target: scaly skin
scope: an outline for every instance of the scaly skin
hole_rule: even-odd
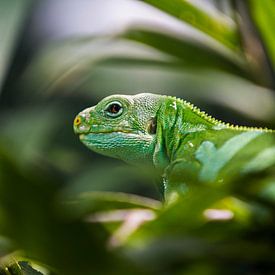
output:
[[[229,181],[252,173],[274,170],[275,162],[275,134],[274,130],[233,126],[212,118],[189,103],[173,97],[145,93],[132,96],[122,95],[113,95],[105,98],[96,105],[79,113],[74,122],[74,130],[84,144],[92,150],[101,154],[120,159],[132,164],[152,164],[164,177],[167,190],[170,183],[176,186],[192,182],[220,182]]]

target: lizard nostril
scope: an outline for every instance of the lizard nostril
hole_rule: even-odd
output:
[[[74,121],[74,125],[77,126],[81,123],[81,118],[78,116],[77,116]]]
[[[76,134],[87,133],[88,133],[90,129],[90,125],[88,124],[86,120],[87,120],[86,116],[82,115],[84,114],[80,114],[75,117],[73,125],[74,131]]]

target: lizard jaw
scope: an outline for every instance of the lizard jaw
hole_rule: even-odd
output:
[[[154,137],[149,135],[138,133],[140,134],[125,132],[111,132],[107,133],[106,132],[102,133],[98,133],[80,134],[80,141],[90,149],[93,151],[107,156],[121,159],[129,163],[135,163],[146,160],[148,155],[153,149]],[[137,153],[133,154],[133,151]]]

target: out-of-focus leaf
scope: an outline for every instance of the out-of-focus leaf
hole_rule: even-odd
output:
[[[132,257],[138,262],[150,267],[154,272],[177,269],[185,270],[201,264],[207,262],[207,267],[212,267],[218,270],[223,270],[223,266],[227,266],[228,272],[227,274],[231,274],[243,266],[249,270],[252,269],[255,262],[268,266],[274,264],[274,258],[267,260],[266,259],[273,249],[273,245],[263,239],[261,233],[261,226],[257,221],[251,218],[260,215],[256,208],[255,212],[253,203],[241,201],[240,199],[226,197],[227,194],[232,192],[225,187],[215,188],[208,186],[194,186],[194,189],[184,198],[180,198],[175,202],[163,209],[155,220],[145,224],[136,232],[131,236],[127,246],[125,247],[126,253]],[[232,215],[217,215],[218,211],[225,209],[231,210]],[[268,224],[272,227],[272,219],[269,218],[264,220],[263,225]],[[267,234],[271,234],[272,229],[266,231]],[[228,261],[235,264],[229,266],[228,267]],[[212,209],[220,205],[221,209]],[[250,240],[254,235],[253,242]],[[214,211],[211,215],[209,211]]]
[[[107,161],[102,162],[94,163],[83,168],[81,174],[71,177],[70,181],[67,185],[66,190],[64,190],[64,194],[68,197],[77,197],[84,193],[98,191],[103,192],[101,191],[132,193],[142,195],[143,192],[148,196],[158,197],[159,195],[157,188],[154,183],[154,181],[157,176],[151,170],[133,168],[126,165],[119,165],[112,160],[109,164]],[[105,173],[106,169],[108,170],[108,174]]]
[[[2,124],[0,142],[9,147],[10,153],[18,154],[17,160],[26,165],[33,161],[38,157],[42,155],[43,150],[45,150],[51,138],[54,134],[58,125],[58,119],[62,118],[60,110],[59,111],[55,108],[38,106],[35,108],[29,109],[25,108],[15,113],[8,113],[2,114],[0,121]]]
[[[156,238],[165,234],[169,231],[169,235],[178,234],[188,234],[196,228],[200,228],[207,221],[203,219],[203,211],[211,206],[216,202],[222,199],[226,194],[224,190],[201,186],[199,187],[195,187],[191,189],[186,197],[181,197],[173,203],[173,202],[163,209],[159,215],[158,219],[146,225],[138,232],[134,238],[142,236],[144,240],[150,236],[150,238]],[[190,221],[187,223],[183,222],[186,220]],[[208,195],[206,198],[206,193]]]
[[[46,91],[51,91],[64,89],[67,93],[75,89],[86,80],[86,76],[91,73],[98,64],[104,61],[108,60],[126,65],[156,67],[194,69],[207,69],[222,70],[248,78],[250,77],[249,72],[245,66],[245,61],[242,57],[230,50],[220,45],[204,43],[201,41],[192,41],[191,37],[183,38],[179,38],[174,34],[146,26],[141,28],[132,28],[125,32],[114,37],[96,38],[87,38],[67,40],[62,43],[55,43],[48,47],[38,54],[26,72],[25,78],[31,90]]]
[[[161,0],[145,0],[146,3],[150,4],[171,15],[183,21],[188,23],[194,27],[209,35],[228,47],[234,50],[240,50],[240,43],[238,39],[237,31],[236,26],[232,19],[212,8],[211,12],[205,11],[200,7],[193,4],[192,1],[182,0],[175,0],[171,1]]]
[[[14,258],[10,257],[12,258],[9,260],[7,260],[7,263],[0,266],[0,274],[3,275],[46,275],[37,270],[32,267],[29,262],[25,261],[18,261]]]
[[[275,86],[274,79],[275,75],[272,69],[272,65],[265,46],[261,36],[257,30],[256,25],[252,17],[249,5],[249,1],[232,1],[235,7],[236,19],[239,25],[239,31],[242,43],[243,52],[247,60],[248,66],[252,72],[254,79],[257,79],[257,83],[265,87],[274,88]]]
[[[87,72],[91,71],[95,65],[103,60],[110,58],[122,57],[136,64],[146,64],[161,65],[161,63],[168,63],[172,58],[146,46],[137,45],[133,42],[117,40],[109,37],[97,38],[99,39],[92,38],[72,39],[54,44],[40,52],[28,69],[25,76],[30,89],[37,92],[50,92],[55,91],[58,89],[65,88],[67,93],[74,90],[81,83],[85,80]]]
[[[157,210],[161,207],[161,203],[159,201],[144,197],[131,194],[116,192],[89,192],[83,193],[71,199],[63,197],[63,201],[67,201],[66,206],[67,204],[68,210],[68,214],[73,217],[82,216],[99,211],[103,211],[117,209],[143,208],[147,208]]]
[[[11,253],[12,251],[13,253],[13,247],[10,240],[8,238],[1,236],[0,237],[0,258],[1,258],[7,254]],[[0,223],[2,223],[1,218],[0,216]]]
[[[88,227],[81,219],[72,221],[68,221],[56,205],[55,198],[60,187],[55,178],[48,175],[44,175],[37,167],[33,167],[35,172],[26,174],[22,169],[18,169],[15,161],[6,156],[5,150],[1,148],[0,157],[0,204],[3,214],[3,221],[0,225],[0,230],[2,234],[12,239],[18,249],[24,249],[26,256],[57,269],[59,274],[66,274],[70,275],[81,274],[92,274],[100,270],[107,275],[111,266],[114,270],[116,274],[121,274],[123,269],[127,273],[127,266],[116,256],[112,252],[107,252],[104,245],[108,234],[100,224],[94,224]]]
[[[249,2],[251,7],[250,11],[261,33],[262,38],[265,43],[268,52],[270,57],[270,61],[272,62],[273,66],[273,71],[275,71],[275,38],[274,34],[275,24],[274,16],[275,12],[275,4],[273,0],[258,1],[256,0],[250,0]]]
[[[272,245],[266,245],[259,242],[251,242],[232,237],[232,232],[228,231],[224,233],[224,241],[210,240],[206,238],[196,237],[188,235],[184,235],[181,237],[174,235],[163,236],[149,243],[145,246],[141,246],[137,249],[127,249],[125,253],[132,259],[138,263],[147,267],[154,274],[158,274],[165,271],[180,270],[180,274],[189,275],[198,274],[202,275],[207,274],[213,274],[217,275],[222,273],[227,275],[234,274],[250,274],[256,270],[272,270],[274,263],[273,259],[270,259],[268,255],[272,255]],[[215,232],[223,231],[225,227],[217,225],[207,230],[208,234],[211,229]]]
[[[202,69],[205,68],[211,68],[224,70],[236,74],[248,77],[248,73],[245,66],[245,62],[242,57],[222,47],[211,47],[198,41],[192,41],[190,38],[178,37],[174,34],[162,31],[152,29],[148,28],[141,28],[131,29],[122,36],[127,38],[150,46],[166,54],[168,54],[178,58],[183,64],[183,66],[198,67]]]
[[[15,47],[15,43],[19,34],[19,32],[22,27],[22,23],[29,8],[33,0],[18,0],[8,1],[2,0],[4,1],[0,1],[0,34],[1,32],[0,41],[0,89],[4,78],[6,74],[13,51]]]

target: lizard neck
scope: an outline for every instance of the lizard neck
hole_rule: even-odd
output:
[[[195,133],[211,129],[215,127],[227,128],[226,124],[213,118],[189,103],[180,99],[174,97],[166,96],[159,109],[157,115],[157,128],[156,139],[157,139],[154,156],[154,165],[162,170],[172,161],[177,150],[185,141],[185,138]]]

